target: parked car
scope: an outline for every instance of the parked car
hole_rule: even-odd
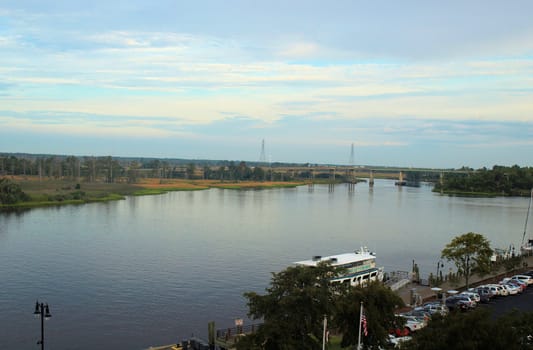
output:
[[[468,297],[469,296],[459,295],[455,295],[447,298],[445,302],[446,308],[447,306],[449,310],[457,310],[466,311],[475,307],[475,302]]]
[[[511,279],[515,279],[520,280],[527,283],[528,285],[533,284],[533,277],[532,277],[528,275],[514,275],[516,276],[512,276]]]
[[[400,314],[400,316],[413,316],[423,318],[427,321],[428,320],[431,318],[431,313],[421,307],[417,307],[410,311]]]
[[[477,288],[482,288],[486,289],[492,294],[493,298],[499,297],[501,296],[499,290],[495,285],[491,284],[485,284],[487,285],[482,285]]]
[[[521,288],[520,288],[515,285],[506,283],[507,284],[502,284],[503,287],[507,289],[509,295],[516,295],[520,292],[519,291],[521,292]]]
[[[471,292],[472,291],[476,293],[480,296],[480,302],[483,303],[488,303],[491,299],[495,297],[495,294],[491,292],[489,288],[485,287],[475,287],[477,288],[472,288]]]
[[[426,319],[422,317],[412,316],[404,316],[400,315],[400,317],[404,318],[406,322],[404,328],[408,329],[409,333],[407,334],[409,334],[423,328],[427,325],[427,321]]]
[[[411,336],[397,336],[390,334],[388,340],[389,344],[395,348],[399,348],[403,347],[401,346],[403,342],[409,341],[412,339]]]
[[[448,308],[443,304],[439,302],[434,302],[430,303],[427,303],[420,307],[431,315],[438,314],[440,314],[444,316],[448,314],[449,312]]]
[[[506,289],[505,289],[499,284],[489,284],[484,286],[487,286],[491,291],[495,291],[498,295],[499,296],[507,296],[509,295]]]
[[[423,317],[411,316],[403,314],[395,315],[405,322],[404,327],[399,327],[395,329],[390,329],[388,332],[396,337],[404,337],[409,335],[413,332],[417,331],[422,328],[423,328],[427,325],[427,321]]]
[[[471,291],[465,291],[458,294],[459,295],[464,295],[469,297],[477,303],[480,302],[480,297],[478,293]]]
[[[506,283],[508,284],[512,284],[518,286],[520,288],[520,292],[522,292],[527,289],[527,283],[524,282],[520,280],[513,280],[509,279]]]

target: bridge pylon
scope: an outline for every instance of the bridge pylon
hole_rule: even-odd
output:
[[[329,173],[329,178],[328,191],[330,192],[334,192],[335,178],[335,168],[330,168]]]
[[[353,192],[355,191],[356,179],[355,172],[355,168],[352,168],[348,170],[348,190],[349,192]]]
[[[315,174],[314,168],[310,168],[310,173],[311,179],[309,183],[308,184],[308,190],[309,192],[313,192],[314,188],[314,184]]]
[[[403,171],[400,171],[399,174],[398,180],[395,184],[395,185],[400,186],[404,186],[406,185],[406,181],[404,180],[404,176]]]

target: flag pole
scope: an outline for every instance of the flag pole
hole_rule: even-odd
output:
[[[327,325],[327,317],[328,316],[324,315],[323,324],[323,333],[322,346],[322,350],[325,350],[326,337]]]
[[[360,350],[361,348],[361,332],[362,324],[363,306],[363,301],[361,301],[360,306],[360,312],[359,325],[358,340],[358,344],[357,349]]]

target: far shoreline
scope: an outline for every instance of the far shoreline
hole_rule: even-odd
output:
[[[77,205],[126,199],[129,196],[159,195],[175,191],[192,191],[207,190],[213,188],[232,190],[257,190],[281,188],[293,188],[307,184],[306,182],[287,181],[283,182],[259,181],[230,181],[210,180],[156,179],[150,178],[142,179],[136,183],[128,183],[124,182],[112,183],[95,182],[91,183],[67,179],[41,179],[37,176],[17,176],[7,178],[20,186],[23,192],[27,193],[32,198],[28,201],[11,204],[0,204],[0,210],[5,212],[55,206],[72,205]]]

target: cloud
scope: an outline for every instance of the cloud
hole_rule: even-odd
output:
[[[173,121],[165,118],[157,118],[149,119],[124,116],[118,119],[114,116],[102,115],[90,115],[78,113],[68,113],[62,112],[44,111],[28,113],[16,113],[5,111],[0,112],[0,121],[3,126],[4,132],[27,132],[37,134],[79,136],[90,136],[94,137],[107,136],[134,138],[183,137],[189,134],[181,130],[181,126]]]
[[[311,58],[317,55],[321,50],[317,44],[308,42],[297,42],[289,45],[283,49],[279,54],[281,56],[290,59],[294,59]]]
[[[18,0],[3,3],[0,12],[0,88],[3,131],[23,128],[38,133],[143,136],[166,139],[178,136],[226,142],[241,139],[251,143],[268,135],[271,140],[294,147],[316,143],[329,150],[354,143],[369,150],[387,146],[388,153],[396,146],[403,150],[443,145],[447,148],[491,144],[509,148],[527,146],[533,120],[533,24],[529,17],[531,2],[480,4],[473,2],[422,3],[418,2],[396,3],[378,1],[369,3],[304,1],[251,4],[238,1],[229,6],[215,2],[199,3],[167,2],[148,3],[135,0],[120,5],[97,0],[81,9],[76,2],[59,2],[53,6],[33,1]],[[206,3],[213,11],[204,12]]]

